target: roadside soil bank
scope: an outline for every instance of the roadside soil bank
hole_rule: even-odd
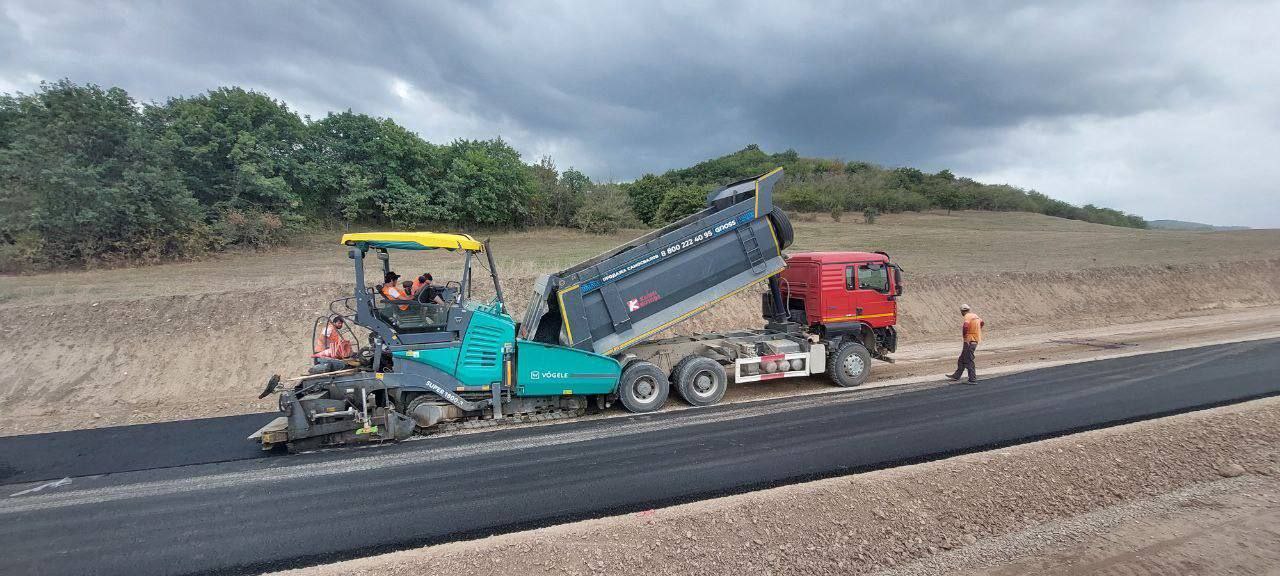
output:
[[[1200,567],[1195,573],[1264,573],[1275,569],[1280,510],[1280,398],[1271,398],[917,465],[778,488],[690,504],[388,554],[286,572],[291,575],[465,573],[520,574],[937,574],[964,571],[976,574],[1056,573],[1170,573],[1161,568]]]
[[[305,371],[313,322],[349,288],[334,282],[299,287],[64,304],[0,303],[8,322],[0,326],[0,363],[8,368],[8,376],[0,384],[0,436],[272,411],[275,399],[256,399],[270,374],[295,375]],[[1153,351],[1166,347],[1272,335],[1280,317],[1280,260],[1118,268],[1076,271],[912,276],[902,301],[901,344],[896,365],[874,363],[875,380],[941,375],[952,368],[958,302],[968,302],[986,319],[988,328],[979,359],[984,369],[1033,362],[1084,359],[1126,351]],[[752,290],[721,303],[677,327],[679,332],[711,331],[759,324],[759,296]],[[825,379],[797,379],[730,387],[728,402],[830,388]],[[507,281],[511,310],[521,311],[533,281],[526,278]]]
[[[1018,531],[881,573],[885,576],[913,576],[965,574],[975,576],[1016,576],[1031,574],[1050,576],[1194,574],[1276,574],[1280,567],[1280,482],[1272,477],[1251,475],[1192,485],[1176,492],[1150,497]]]
[[[317,233],[272,251],[217,255],[204,260],[139,267],[0,277],[0,366],[0,436],[274,410],[274,403],[255,399],[270,374],[296,375],[306,368],[313,320],[327,312],[330,301],[350,294],[350,266],[335,232]],[[1106,329],[1136,323],[1271,309],[1280,304],[1280,230],[1197,232],[1126,229],[1023,213],[935,212],[885,215],[873,226],[849,217],[837,223],[825,215],[795,215],[796,243],[790,250],[887,250],[907,271],[897,366],[875,363],[875,378],[922,377],[950,369],[958,303],[969,302],[987,321],[987,338],[979,357],[984,369],[1033,361],[1088,357],[1089,349],[1110,338]],[[633,229],[602,237],[558,228],[492,233],[492,244],[512,312],[521,314],[535,275],[581,261],[644,233]],[[760,325],[758,290],[752,289],[720,303],[675,329],[683,333]],[[431,272],[447,281],[460,264],[457,255],[441,251],[399,252],[392,262],[401,273]],[[728,399],[765,397],[828,386],[823,379],[731,388]],[[1208,322],[1202,327],[1206,343],[1240,335],[1239,327]],[[1186,327],[1140,341],[1135,350],[1157,349],[1156,340],[1186,342]],[[1061,336],[1063,331],[1096,330],[1072,343]],[[476,296],[488,296],[480,281]]]

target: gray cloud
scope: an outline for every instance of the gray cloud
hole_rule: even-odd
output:
[[[7,2],[0,11],[0,90],[30,90],[40,81],[62,77],[124,87],[141,100],[158,99],[234,84],[263,90],[314,116],[347,108],[395,119],[433,141],[502,135],[532,160],[546,153],[597,178],[630,179],[756,144],[773,151],[793,147],[805,154],[939,169],[1027,186],[1076,202],[1094,202],[1153,216],[1280,227],[1274,184],[1280,176],[1268,153],[1280,149],[1279,52],[1270,36],[1280,11],[1275,3],[1076,3],[1057,5],[917,3],[781,5],[775,2],[737,3],[359,3],[353,2],[61,3]]]

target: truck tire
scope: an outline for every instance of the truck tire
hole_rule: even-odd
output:
[[[849,341],[839,346],[835,353],[828,356],[827,373],[835,384],[842,387],[854,387],[862,384],[869,378],[871,357],[869,352],[861,343]]]
[[[727,376],[724,367],[710,358],[699,356],[691,356],[684,359],[677,365],[673,378],[677,394],[691,406],[700,407],[716,404],[722,399],[727,389]]]
[[[794,239],[794,231],[792,226],[786,213],[775,206],[768,216],[774,228],[775,233],[781,249],[785,249],[793,243]]]
[[[646,361],[636,361],[627,365],[620,376],[618,388],[618,396],[620,401],[627,410],[634,413],[642,413],[655,411],[662,407],[668,397],[670,383],[666,374],[654,364]]]

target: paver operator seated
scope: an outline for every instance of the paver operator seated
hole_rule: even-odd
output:
[[[316,336],[313,355],[314,365],[311,373],[330,372],[348,367],[346,360],[352,356],[352,349],[351,342],[342,336],[341,331],[345,325],[342,317],[338,315],[333,315]]]
[[[412,297],[422,302],[432,303],[444,305],[445,303],[438,289],[432,284],[433,278],[430,273],[425,273],[414,280],[412,288]],[[425,297],[421,295],[425,289],[427,291]]]
[[[401,301],[411,301],[412,299],[397,283],[400,276],[393,271],[388,271],[384,276],[384,282],[380,289],[381,293],[386,300],[394,302]],[[406,311],[410,308],[405,304],[399,306],[399,310]]]

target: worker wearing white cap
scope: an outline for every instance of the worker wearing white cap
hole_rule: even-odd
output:
[[[962,330],[963,347],[957,362],[957,367],[954,373],[946,375],[948,379],[959,380],[966,369],[968,378],[966,383],[972,385],[977,382],[974,356],[978,345],[981,340],[984,321],[971,311],[970,305],[962,304],[959,310],[963,317]]]

